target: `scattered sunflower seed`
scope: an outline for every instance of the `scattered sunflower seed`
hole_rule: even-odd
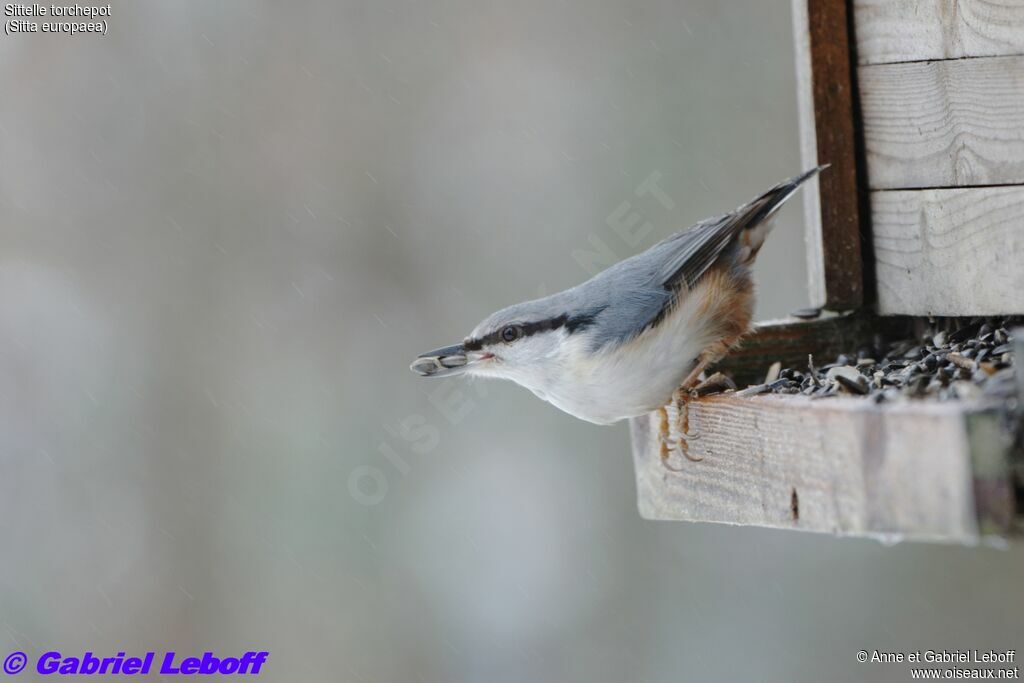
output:
[[[835,378],[840,386],[852,393],[863,395],[868,393],[870,388],[867,382],[861,377],[857,379],[852,379],[845,374],[837,374]]]
[[[818,398],[842,394],[869,395],[874,401],[895,401],[910,398],[928,398],[940,400],[970,399],[980,396],[1012,396],[1015,389],[1013,340],[1009,329],[1017,320],[1008,319],[976,319],[941,329],[915,340],[886,341],[877,337],[872,345],[860,348],[854,353],[840,354],[834,361],[818,366],[809,354],[806,366],[788,368],[777,362],[771,365],[763,383],[748,387],[737,394],[746,396],[764,393],[802,394]]]
[[[802,308],[793,311],[789,314],[793,317],[801,319],[815,319],[819,317],[821,313],[821,308]]]
[[[751,396],[771,392],[772,390],[768,384],[759,384],[750,386],[736,393],[737,396]]]

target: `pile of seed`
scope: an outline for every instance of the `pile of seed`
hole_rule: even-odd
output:
[[[815,358],[809,356],[807,366],[782,368],[778,362],[769,369],[764,382],[741,390],[738,395],[752,395],[764,393],[800,394],[812,397],[827,397],[839,395],[869,396],[878,402],[922,398],[942,400],[977,398],[986,395],[1007,398],[1015,394],[1013,339],[1008,329],[1011,321],[975,322],[950,331],[936,331],[926,335],[919,341],[876,342],[874,346],[861,349],[854,355],[841,354],[834,361],[818,365]]]

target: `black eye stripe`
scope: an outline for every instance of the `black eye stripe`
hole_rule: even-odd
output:
[[[465,340],[463,345],[466,350],[480,350],[486,345],[503,343],[502,334],[506,327],[513,325],[517,326],[522,332],[519,339],[541,332],[555,330],[564,327],[571,333],[585,329],[593,323],[596,316],[603,308],[592,313],[571,317],[567,314],[535,322],[505,324],[493,331],[479,338],[472,338]]]

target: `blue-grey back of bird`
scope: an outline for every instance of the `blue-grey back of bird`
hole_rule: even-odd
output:
[[[592,326],[591,341],[595,350],[628,341],[655,323],[671,309],[680,294],[692,288],[715,262],[721,259],[731,268],[748,268],[767,234],[770,220],[783,203],[807,180],[828,166],[820,166],[782,182],[753,200],[728,213],[706,219],[689,228],[676,232],[644,251],[615,264],[578,286],[543,298],[514,305],[496,312],[477,328],[486,329],[525,319],[544,319],[561,315],[567,311],[575,311],[576,324]],[[754,238],[746,251],[738,238],[745,231],[763,228],[763,232]]]

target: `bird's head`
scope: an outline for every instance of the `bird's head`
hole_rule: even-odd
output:
[[[510,306],[487,317],[461,343],[420,354],[409,368],[422,376],[441,377],[465,373],[474,375],[507,378],[529,386],[528,378],[544,372],[564,360],[568,347],[593,323],[598,311],[580,312],[572,307],[566,297],[555,296]]]

